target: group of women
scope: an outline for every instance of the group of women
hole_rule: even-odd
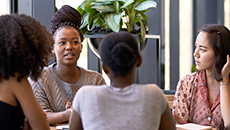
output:
[[[135,130],[151,129],[155,130],[160,129],[175,130],[175,122],[180,124],[189,123],[194,123],[202,125],[208,125],[221,130],[230,128],[230,113],[228,109],[230,106],[230,86],[229,82],[230,62],[230,31],[224,26],[216,24],[205,25],[200,31],[196,39],[194,55],[197,71],[187,75],[178,82],[172,113],[169,107],[163,93],[157,85],[153,84],[134,84],[136,68],[140,66],[142,62],[142,58],[138,49],[136,38],[127,32],[109,33],[102,41],[99,48],[99,52],[102,62],[101,67],[108,76],[110,80],[110,85],[106,85],[105,81],[102,76],[98,72],[87,70],[77,66],[77,62],[82,50],[83,33],[80,29],[82,22],[82,17],[77,10],[68,5],[64,5],[52,16],[51,25],[52,35],[47,32],[45,27],[32,17],[24,15],[13,14],[0,16],[0,59],[2,62],[0,64],[0,123],[3,129],[46,130],[51,125],[63,122],[69,122],[70,130],[79,129],[90,130],[101,129],[99,130],[118,129],[137,129]],[[47,67],[49,56],[54,53],[57,61]]]

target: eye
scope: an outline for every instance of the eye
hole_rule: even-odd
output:
[[[205,52],[205,50],[201,48],[200,49],[201,52]]]
[[[72,45],[73,43],[74,45],[79,43],[80,42],[76,40],[77,41],[73,41]]]
[[[61,45],[63,45],[67,42],[63,41],[60,41],[59,44]]]

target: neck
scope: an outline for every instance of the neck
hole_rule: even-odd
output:
[[[215,79],[211,74],[213,73],[206,71],[206,78],[207,82],[206,80],[207,84],[207,86],[210,90],[211,89],[219,88],[220,82]]]
[[[128,74],[125,76],[118,76],[111,79],[110,78],[111,82],[111,86],[121,88],[123,88],[132,84],[135,82],[135,73],[130,73],[132,74]]]
[[[78,80],[80,76],[80,69],[79,69],[74,65],[69,66],[57,64],[57,65],[53,67],[54,72],[59,78],[68,83],[73,83],[73,84],[77,83]]]

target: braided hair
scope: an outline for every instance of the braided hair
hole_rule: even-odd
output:
[[[129,33],[125,31],[121,31],[117,33],[111,33],[106,36],[105,37],[102,41],[99,47],[99,53],[103,64],[108,65],[115,75],[119,75],[124,76],[128,74],[131,70],[136,62],[137,59],[141,57],[140,56],[138,48],[138,44],[136,38]]]
[[[77,10],[72,7],[68,5],[63,5],[53,16],[51,20],[51,29],[53,36],[57,30],[58,29],[61,27],[68,26],[75,28],[79,33],[81,37],[81,41],[83,41],[83,34],[81,30],[79,29],[83,22],[82,17],[82,16]]]

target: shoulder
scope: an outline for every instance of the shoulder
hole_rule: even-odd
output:
[[[193,83],[198,82],[200,72],[201,73],[203,73],[203,71],[195,71],[194,73],[188,74],[183,77],[182,77],[178,83],[178,85],[181,84],[195,84]]]
[[[82,71],[80,72],[86,75],[91,75],[98,76],[102,76],[99,72],[92,70],[87,70],[81,67],[78,68]]]
[[[46,84],[52,84],[54,80],[52,76],[51,70],[52,71],[51,69],[50,71],[50,66],[46,67],[44,67],[40,76],[37,80],[38,81],[33,81],[29,76],[28,80],[33,89],[37,88],[38,87],[43,87],[45,83]]]
[[[87,98],[92,97],[90,96],[97,95],[99,93],[103,93],[104,89],[105,91],[107,86],[105,85],[85,85],[87,86],[83,86],[77,91],[76,96],[76,97],[80,98],[78,97],[84,97],[84,99]]]
[[[95,84],[99,85],[106,84],[106,83],[102,75],[98,72],[91,70],[87,70],[80,67],[79,67],[81,71],[81,75],[80,80],[83,85],[95,85]]]
[[[154,84],[136,84],[139,90],[145,93],[146,95],[150,95],[152,98],[152,96],[155,97],[156,96],[160,98],[163,96],[164,96],[164,94],[160,87],[158,85]]]
[[[80,92],[89,92],[87,91],[91,92],[95,91],[99,91],[103,89],[106,89],[107,86],[105,85],[87,85],[83,86],[79,89],[77,93]]]

